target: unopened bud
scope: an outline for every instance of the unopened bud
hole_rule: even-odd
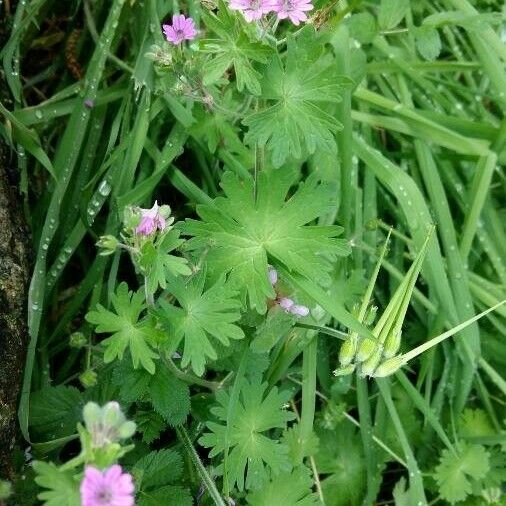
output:
[[[89,369],[85,371],[78,377],[80,382],[84,388],[89,388],[95,386],[97,383],[97,376],[96,372],[91,369]]]
[[[73,332],[69,337],[69,345],[74,348],[80,348],[84,347],[87,343],[88,342],[86,336],[81,332]]]
[[[127,421],[123,423],[122,423],[118,430],[118,434],[119,438],[123,439],[130,438],[135,433],[136,429],[136,424],[132,421]]]
[[[101,250],[100,255],[104,256],[113,254],[116,250],[116,249],[119,244],[117,238],[111,235],[106,235],[101,237],[96,244]]]
[[[100,423],[102,418],[102,411],[99,405],[93,402],[88,402],[83,408],[83,417],[85,424],[88,429],[94,424]]]
[[[341,367],[348,366],[353,360],[355,356],[357,349],[357,337],[349,337],[341,346],[339,353],[339,360]]]
[[[118,403],[115,401],[111,401],[106,404],[102,409],[103,422],[104,426],[116,427],[117,426],[125,421],[125,418]]]
[[[373,377],[385,377],[389,376],[394,373],[398,370],[405,364],[405,360],[402,354],[388,359],[381,363],[374,372]]]
[[[277,283],[278,279],[278,274],[276,270],[272,267],[269,267],[268,273],[268,277],[271,284],[271,285],[275,285]]]
[[[366,337],[361,340],[359,344],[357,353],[356,355],[356,359],[358,362],[362,362],[368,359],[376,350],[379,344],[374,340],[370,338]]]

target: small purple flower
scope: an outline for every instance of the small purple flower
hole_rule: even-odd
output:
[[[156,201],[151,209],[141,209],[141,220],[140,224],[136,227],[136,233],[142,235],[149,236],[158,229],[162,232],[166,226],[166,221],[164,217],[160,214],[160,208]]]
[[[278,279],[278,274],[276,270],[272,267],[269,267],[268,274],[269,280],[272,286],[273,284],[273,286],[277,283]]]
[[[266,14],[274,10],[274,0],[230,0],[229,7],[233,10],[238,10],[242,12],[247,22],[252,22],[253,20],[257,20],[261,18],[263,14]]]
[[[293,300],[289,298],[283,297],[278,302],[279,306],[286,311],[289,312],[294,305],[294,301]]]
[[[85,99],[84,102],[85,107],[92,109],[93,108],[95,104],[94,100],[90,99]]]
[[[307,21],[307,16],[305,11],[311,11],[314,7],[310,0],[274,0],[274,7],[273,9],[277,14],[278,19],[284,19],[289,18],[294,25],[299,25],[301,21]]]
[[[114,465],[102,472],[97,468],[90,466],[86,466],[84,476],[80,486],[81,502],[82,506],[134,506],[134,485],[132,480],[132,476],[128,473],[123,473],[120,465]]]
[[[167,40],[176,46],[185,40],[193,40],[197,34],[193,18],[187,18],[183,15],[174,15],[172,19],[172,25],[168,24],[163,24],[163,31]]]
[[[296,316],[306,317],[309,313],[309,308],[303,305],[294,305],[290,308],[289,312]]]

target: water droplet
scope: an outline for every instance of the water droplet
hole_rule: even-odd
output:
[[[41,110],[37,109],[35,112],[35,115],[37,119],[41,119],[43,118],[43,114]]]
[[[106,180],[103,180],[100,184],[98,188],[98,192],[103,196],[108,196],[111,190],[111,186],[110,185]]]

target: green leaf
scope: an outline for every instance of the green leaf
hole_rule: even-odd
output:
[[[336,239],[342,228],[335,226],[304,226],[332,209],[335,204],[335,193],[331,186],[319,183],[317,176],[310,176],[286,202],[286,196],[292,186],[293,178],[288,171],[260,172],[257,181],[257,196],[255,200],[252,180],[242,181],[235,175],[229,172],[224,174],[221,185],[227,196],[215,199],[214,205],[198,206],[197,211],[203,221],[186,220],[185,233],[196,237],[187,242],[189,248],[200,249],[210,247],[207,258],[209,266],[219,275],[229,273],[230,282],[248,296],[250,306],[263,314],[266,310],[266,299],[276,297],[268,278],[268,256],[284,264],[289,270],[297,272],[317,283],[330,283],[329,273],[335,257],[349,254],[349,247],[345,241]]]
[[[193,502],[192,497],[188,489],[178,486],[166,486],[153,491],[145,492],[141,492],[138,497],[137,506],[192,506]]]
[[[218,356],[209,338],[212,337],[228,347],[231,339],[235,340],[244,338],[244,331],[234,323],[239,320],[241,303],[236,299],[237,292],[225,283],[224,277],[220,278],[214,285],[205,290],[204,286],[206,277],[205,271],[201,271],[192,278],[186,285],[180,279],[172,279],[170,283],[170,290],[177,300],[179,307],[173,305],[164,300],[160,301],[161,310],[156,312],[162,323],[167,329],[171,337],[170,353],[175,351],[180,343],[184,338],[184,347],[181,365],[185,368],[189,363],[198,376],[204,373],[207,358],[215,360]]]
[[[466,408],[460,416],[458,422],[459,435],[464,438],[469,437],[475,437],[492,436],[496,434],[496,432],[490,422],[485,412],[481,409],[476,409]]]
[[[278,428],[284,429],[287,422],[294,418],[293,414],[283,409],[290,396],[288,392],[279,392],[274,386],[266,396],[267,383],[261,384],[260,380],[251,382],[245,380],[242,385],[240,396],[230,417],[227,437],[227,422],[230,399],[230,394],[222,389],[216,393],[217,406],[211,410],[223,424],[208,421],[207,426],[211,431],[205,434],[199,439],[199,443],[206,447],[211,448],[210,457],[218,455],[228,450],[227,473],[231,487],[236,483],[239,490],[261,488],[268,479],[267,466],[276,474],[290,469],[286,446],[270,438],[263,433],[271,429]]]
[[[158,488],[176,481],[181,477],[183,469],[183,461],[181,456],[177,451],[170,449],[163,449],[163,450],[151,452],[139,460],[134,466],[132,471],[136,478],[136,485],[141,488],[141,492],[154,488]]]
[[[130,362],[125,359],[120,361],[114,370],[113,377],[114,384],[118,386],[120,399],[127,403],[141,400],[144,395],[148,390],[152,375],[146,373],[144,369],[140,369],[136,370],[132,369]]]
[[[245,142],[251,145],[266,146],[272,153],[272,162],[275,167],[282,165],[289,156],[299,159],[304,153],[313,155],[317,150],[336,154],[336,145],[334,135],[342,127],[335,117],[324,110],[324,104],[340,102],[341,98],[341,85],[347,81],[337,76],[335,64],[322,56],[324,45],[320,47],[319,54],[314,54],[314,46],[303,42],[306,38],[299,38],[297,44],[294,37],[289,35],[287,39],[288,46],[286,59],[284,63],[277,56],[272,59],[262,79],[262,97],[269,101],[269,107],[245,118],[243,123],[250,128],[245,137]]]
[[[366,486],[366,469],[361,439],[353,428],[347,421],[343,421],[335,430],[318,430],[317,434],[320,442],[318,452],[315,457],[317,470],[322,474],[327,475],[322,482],[322,487],[327,506],[357,506],[361,504]]]
[[[225,5],[221,4],[217,14],[207,10],[202,13],[204,24],[220,38],[216,39],[205,39],[200,42],[200,51],[217,55],[203,65],[204,85],[210,85],[219,80],[230,67],[234,67],[237,89],[242,92],[245,88],[254,95],[259,95],[261,91],[259,80],[261,74],[253,67],[253,62],[266,63],[273,50],[267,45],[256,42],[251,42],[243,31],[240,22],[240,18],[234,16]]]
[[[437,59],[442,49],[442,45],[438,30],[429,26],[423,26],[418,28],[414,31],[416,47],[420,55],[426,60],[433,61]]]
[[[61,471],[52,463],[48,463],[40,461],[35,461],[32,466],[37,474],[35,478],[36,483],[41,487],[49,489],[38,494],[37,497],[44,502],[44,506],[79,506],[81,504],[78,487],[78,483],[74,478],[72,472],[68,471]]]
[[[86,316],[86,320],[96,326],[96,333],[112,333],[112,335],[101,342],[105,347],[104,362],[108,363],[117,358],[121,360],[128,347],[134,368],[141,366],[152,374],[155,370],[154,359],[159,356],[150,347],[160,335],[159,331],[153,327],[152,323],[147,319],[139,321],[140,315],[145,308],[144,298],[145,296],[142,290],[135,293],[130,292],[126,283],[121,283],[118,287],[115,294],[110,295],[115,312],[109,311],[99,304],[96,310],[89,312]]]
[[[268,313],[265,319],[256,330],[254,339],[251,344],[251,349],[257,353],[264,353],[270,351],[275,344],[286,336],[290,332],[294,325],[295,321],[295,317],[283,310],[276,304]]]
[[[469,445],[461,443],[457,456],[449,450],[443,450],[441,456],[439,465],[435,468],[435,478],[438,484],[440,495],[446,500],[452,504],[465,500],[468,495],[472,493],[472,485],[470,479],[478,480],[486,476],[490,468],[489,462],[490,456],[483,446],[479,445]]]
[[[158,366],[155,374],[151,378],[149,389],[149,398],[154,408],[170,425],[175,426],[184,423],[190,411],[190,397],[188,385],[177,378],[165,367]]]
[[[378,13],[378,24],[382,30],[388,30],[394,28],[400,23],[407,13],[410,7],[409,0],[381,0],[381,1]]]
[[[378,30],[375,18],[370,12],[362,12],[361,13],[353,14],[348,20],[348,25],[351,36],[362,44],[370,43],[378,33]]]
[[[248,503],[252,506],[270,506],[274,505],[293,506],[318,506],[320,504],[317,494],[311,492],[313,481],[307,468],[303,467],[294,470],[288,473],[283,473],[278,476],[273,477],[271,481],[259,491],[250,493],[246,498]]]
[[[180,246],[184,241],[179,238],[179,231],[172,229],[161,237],[156,243],[147,242],[142,246],[140,255],[139,264],[142,272],[146,278],[147,286],[150,293],[154,294],[159,286],[164,290],[167,286],[166,281],[168,276],[189,275],[192,270],[188,267],[186,259],[168,254],[172,251]]]
[[[35,441],[45,441],[72,435],[76,433],[76,429],[77,423],[81,420],[82,408],[84,405],[84,400],[80,391],[74,387],[61,385],[54,387],[47,387],[43,389],[32,393],[30,400],[30,417],[29,421],[33,436]]]
[[[149,444],[158,439],[161,433],[166,427],[166,423],[162,416],[150,409],[149,411],[141,410],[137,411],[135,419],[139,430],[142,434],[142,441],[147,444]]]
[[[296,424],[285,431],[283,438],[283,442],[288,448],[289,457],[291,462],[294,466],[302,465],[304,457],[313,456],[318,452],[319,440],[315,433],[311,432],[310,437],[303,440],[301,439],[300,428],[300,424]]]

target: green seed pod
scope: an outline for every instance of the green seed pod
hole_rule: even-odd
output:
[[[337,368],[333,373],[336,376],[345,376],[353,373],[355,369],[356,365],[354,364],[349,364],[349,365]]]
[[[341,346],[339,353],[339,360],[341,367],[348,366],[353,360],[355,356],[357,349],[357,338],[353,336],[347,339]]]
[[[359,342],[358,350],[356,356],[356,360],[359,362],[364,362],[376,351],[378,347],[378,343],[374,340],[370,338],[364,338]]]
[[[398,370],[405,364],[405,360],[403,355],[399,355],[388,359],[382,362],[377,368],[374,372],[373,377],[386,377],[394,373]]]
[[[374,372],[378,366],[381,360],[383,352],[382,346],[377,346],[377,348],[374,352],[366,361],[362,362],[361,367],[361,371],[360,369],[361,376],[372,376]]]
[[[400,347],[401,341],[401,337],[402,331],[394,331],[388,335],[385,341],[384,346],[384,358],[388,359],[395,356],[398,351]]]

